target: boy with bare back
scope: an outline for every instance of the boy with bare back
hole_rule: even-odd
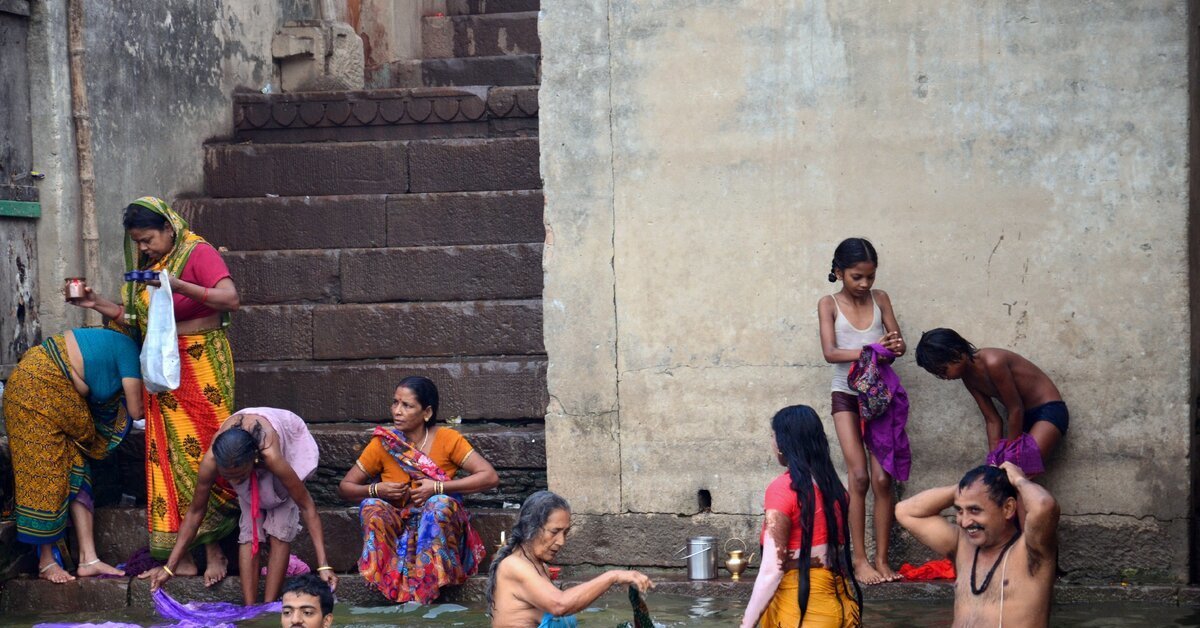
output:
[[[960,379],[977,403],[983,415],[990,452],[996,450],[1007,429],[1007,439],[1013,442],[1027,432],[1035,441],[1042,460],[1046,460],[1069,428],[1069,412],[1057,387],[1043,371],[1029,360],[1011,351],[997,348],[978,349],[952,329],[940,328],[923,333],[916,351],[917,364],[937,377],[948,380]],[[1004,418],[996,409],[992,399],[999,400],[1005,410]]]

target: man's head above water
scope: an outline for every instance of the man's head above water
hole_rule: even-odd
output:
[[[281,624],[283,628],[330,628],[333,621],[334,596],[328,585],[314,572],[289,579],[285,584],[280,598],[282,606]]]
[[[1016,531],[1015,518],[1017,503],[1017,491],[1010,482],[1006,472],[998,467],[982,465],[967,472],[960,481],[954,501],[957,524],[966,535],[969,543],[977,547],[987,548],[1006,543]]]

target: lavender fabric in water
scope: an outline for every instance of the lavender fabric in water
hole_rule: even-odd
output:
[[[1026,475],[1032,476],[1045,472],[1044,464],[1036,440],[1027,432],[1014,439],[1000,439],[996,447],[988,454],[987,464],[997,466],[1009,460],[1019,466]]]
[[[182,604],[175,600],[161,588],[152,595],[156,611],[165,619],[187,622],[193,622],[197,625],[210,626],[251,619],[266,613],[281,613],[282,606],[280,601],[246,606],[222,602],[197,602]]]

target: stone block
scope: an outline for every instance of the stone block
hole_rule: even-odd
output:
[[[457,416],[467,419],[526,419],[543,417],[548,399],[545,386],[545,359],[540,357],[516,358],[430,360],[426,359],[392,360],[367,363],[324,363],[238,362],[237,367],[239,406],[287,407],[311,422],[345,421],[347,417],[385,419],[389,414],[389,408],[396,384],[405,376],[419,374],[430,377],[438,386],[443,405],[439,412],[447,418]]]
[[[538,14],[534,12],[512,12],[512,13],[422,18],[422,43],[426,58],[470,57],[530,54],[539,54],[541,49],[538,33]]]
[[[388,65],[387,84],[378,87],[405,88],[427,86],[466,86],[475,85],[520,86],[537,85],[540,81],[540,56],[536,54],[409,60],[395,61]]]
[[[105,579],[83,578],[60,584],[51,583],[32,577],[7,580],[0,591],[0,611],[7,619],[22,615],[32,618],[42,618],[48,610],[86,614],[101,614],[126,609],[129,585],[127,579]]]
[[[394,195],[387,199],[387,246],[410,246],[528,243],[541,243],[545,237],[542,214],[544,201],[540,190],[519,190],[457,193]]]
[[[553,403],[547,414],[545,425],[548,451],[547,462],[547,475],[551,489],[568,499],[574,512],[582,514],[617,513],[622,511],[620,492],[601,488],[614,477],[619,477],[621,473],[620,447],[618,418],[616,412],[580,416],[564,414],[559,403]]]
[[[227,252],[222,255],[237,286],[242,305],[313,303],[326,303],[338,300],[341,293],[340,268],[340,252],[336,250]]]
[[[284,196],[403,193],[408,189],[406,146],[404,142],[339,142],[316,144],[210,144],[205,146],[205,183],[208,194],[213,197],[248,197],[272,195]]]
[[[351,26],[343,23],[313,20],[297,22],[288,22],[276,33],[271,42],[271,52],[280,69],[280,89],[290,92],[335,89],[362,89],[364,79],[363,42]]]
[[[313,358],[314,306],[306,305],[256,305],[243,307],[235,313],[228,333],[236,365],[238,360],[305,360]]]
[[[538,11],[540,7],[540,0],[446,0],[446,15],[466,15],[515,12]]]
[[[322,332],[314,336],[314,358],[321,360],[459,355],[512,355],[543,353],[541,300],[522,300],[375,305],[346,305],[333,307],[317,306],[313,313],[313,325]]]
[[[438,140],[412,142],[409,146],[411,189],[412,193],[499,190],[539,189],[542,185],[539,172],[539,149],[537,138],[500,138],[490,139]]]
[[[175,205],[191,223],[192,228],[216,246],[238,251],[294,249],[367,248],[385,245],[387,232],[386,197],[381,195],[347,195],[343,196],[320,196],[237,198],[224,199],[208,198],[180,200]]]
[[[398,301],[459,301],[463,300],[540,298],[541,293],[541,244],[508,244],[497,245],[376,249],[345,251],[341,257],[341,285],[342,301],[348,303],[391,302]]]

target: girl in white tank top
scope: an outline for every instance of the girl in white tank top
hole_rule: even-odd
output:
[[[891,477],[867,451],[863,443],[856,395],[847,383],[850,366],[859,358],[863,346],[876,343],[883,345],[899,356],[906,351],[888,294],[872,289],[878,263],[876,251],[870,242],[861,238],[850,238],[839,244],[834,255],[829,282],[842,281],[842,290],[821,298],[818,307],[822,350],[825,360],[833,365],[831,403],[836,432],[848,471],[849,519],[855,576],[861,583],[871,585],[901,578],[888,564],[889,533],[894,521],[894,496]],[[865,506],[868,486],[874,494],[874,527],[876,546],[875,561],[869,560],[866,553]]]

